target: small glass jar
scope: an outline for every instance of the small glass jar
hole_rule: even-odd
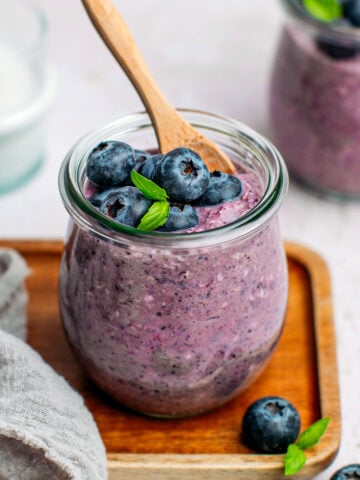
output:
[[[236,121],[196,111],[182,111],[185,118],[199,130],[218,144],[242,170],[256,172],[265,192],[256,206],[240,219],[223,227],[196,233],[175,233],[143,232],[117,223],[99,213],[84,196],[86,158],[99,142],[109,139],[124,141],[136,148],[153,149],[158,145],[148,114],[138,114],[124,118],[98,131],[88,134],[73,147],[62,164],[59,179],[61,196],[71,219],[60,271],[59,294],[62,319],[69,341],[85,369],[98,385],[124,405],[148,415],[166,417],[195,415],[220,406],[246,388],[259,375],[279,340],[283,328],[287,297],[287,265],[276,213],[283,201],[288,185],[287,169],[277,151],[262,137]]]
[[[280,0],[288,16],[282,33],[273,71],[270,93],[270,119],[274,142],[282,153],[292,175],[306,185],[325,195],[339,198],[360,199],[360,29],[343,25],[341,21],[329,24],[315,20],[304,11],[301,0]]]
[[[18,187],[30,179],[39,168],[44,158],[44,144],[43,131],[44,117],[54,93],[54,75],[47,63],[45,51],[45,39],[47,28],[47,23],[42,11],[30,2],[23,0],[0,0],[0,194]]]

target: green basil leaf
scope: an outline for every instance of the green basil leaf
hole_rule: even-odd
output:
[[[342,7],[338,0],[303,0],[303,4],[306,10],[316,19],[325,22],[331,22],[342,17]]]
[[[308,427],[300,436],[297,442],[297,446],[300,448],[309,448],[317,444],[320,439],[326,430],[326,429],[331,418],[327,417],[317,421]]]
[[[298,446],[294,444],[289,444],[288,448],[284,458],[285,470],[285,475],[287,476],[292,475],[299,471],[306,463],[306,458],[305,454]]]
[[[137,228],[138,230],[147,231],[151,231],[165,224],[166,221],[169,215],[170,208],[170,204],[166,199],[161,201],[157,201],[153,203],[145,214],[142,218]]]
[[[158,186],[156,183],[140,174],[134,169],[131,172],[131,179],[133,183],[138,189],[140,191],[144,194],[144,196],[151,200],[167,200],[167,194],[166,190]]]

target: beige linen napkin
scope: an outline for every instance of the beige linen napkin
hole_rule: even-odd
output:
[[[28,271],[24,261],[16,252],[0,249],[0,480],[107,480],[106,455],[104,446],[92,416],[84,404],[82,397],[71,388],[68,383],[43,361],[40,355],[18,337],[24,338],[26,321],[25,310],[27,296],[22,282]]]
[[[16,252],[9,249],[0,249],[0,328],[15,335],[25,341],[26,335],[26,312],[27,294],[24,288],[23,280],[28,273],[28,268],[23,258]]]

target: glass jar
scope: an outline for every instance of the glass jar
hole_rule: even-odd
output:
[[[270,96],[270,119],[274,142],[281,152],[294,178],[323,194],[340,198],[360,199],[360,29],[343,25],[343,21],[330,24],[315,20],[304,11],[299,0],[280,0],[288,16],[282,33],[272,76]]]
[[[124,405],[146,414],[165,417],[195,415],[220,406],[246,388],[260,373],[278,342],[283,328],[287,297],[287,266],[276,213],[284,198],[288,183],[287,173],[281,158],[271,144],[250,129],[233,120],[195,111],[182,111],[185,118],[227,152],[242,170],[256,172],[265,192],[257,205],[240,219],[223,227],[196,233],[177,233],[143,232],[117,223],[99,213],[84,196],[85,166],[88,154],[99,142],[109,139],[125,141],[136,148],[153,149],[158,144],[147,114],[138,114],[124,118],[98,131],[88,134],[73,147],[63,162],[59,177],[60,193],[71,220],[60,270],[59,294],[62,319],[70,343],[87,372],[99,386]]]
[[[44,117],[54,93],[54,74],[47,64],[45,49],[45,38],[47,30],[47,22],[42,12],[31,2],[23,0],[0,0],[0,194],[18,187],[30,179],[39,168],[44,158],[44,144],[43,131]]]

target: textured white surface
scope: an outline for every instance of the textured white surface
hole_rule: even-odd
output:
[[[116,1],[132,30],[157,81],[172,103],[179,107],[197,108],[231,116],[248,124],[265,135],[268,131],[267,110],[267,88],[272,60],[283,15],[276,0],[195,0],[150,0]],[[64,0],[37,0],[49,17],[49,55],[58,72],[58,93],[47,122],[47,159],[41,173],[19,191],[0,197],[0,237],[15,238],[62,238],[66,229],[67,215],[61,203],[57,188],[57,170],[66,152],[77,139],[87,131],[125,114],[140,110],[142,106],[133,89],[94,31],[83,10],[80,1]],[[290,192],[281,213],[281,220],[284,238],[310,246],[324,257],[330,268],[333,284],[343,418],[343,431],[341,448],[335,463],[316,479],[326,480],[338,466],[360,460],[360,377],[359,373],[360,357],[360,204],[338,204],[320,199],[291,184]]]

